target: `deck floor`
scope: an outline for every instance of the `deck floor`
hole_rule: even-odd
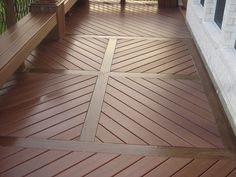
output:
[[[236,176],[236,164],[235,139],[227,123],[226,119],[194,43],[190,33],[187,28],[184,18],[178,9],[158,9],[156,5],[150,4],[128,4],[124,6],[114,3],[93,2],[89,4],[74,8],[66,17],[66,36],[61,41],[44,41],[26,60],[27,70],[13,76],[0,90],[0,176],[7,177],[29,176],[36,177],[66,176],[70,177],[75,176],[158,176],[162,177],[169,176],[189,177],[194,176],[213,177]]]

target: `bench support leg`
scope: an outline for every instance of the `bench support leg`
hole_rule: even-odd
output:
[[[5,9],[6,13],[6,18],[7,26],[8,28],[15,24],[17,21],[17,17],[15,9],[14,1],[12,0],[4,0]]]
[[[56,26],[50,34],[50,38],[58,40],[59,39],[63,38],[65,33],[65,13],[64,4],[64,0],[40,0],[33,2],[30,7],[30,11],[32,12],[39,13],[52,12],[56,13],[57,19],[57,24]],[[47,2],[49,3],[46,3]]]
[[[21,72],[25,71],[26,67],[25,63],[23,62],[18,68],[16,72]]]
[[[56,34],[56,38],[59,39],[63,38],[65,33],[65,17],[64,4],[60,4],[57,9],[57,23],[58,23],[56,28],[57,28]]]
[[[123,4],[121,5],[126,4],[126,0],[120,0],[120,4]]]

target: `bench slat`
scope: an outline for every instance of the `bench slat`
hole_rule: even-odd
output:
[[[45,15],[35,15],[38,16],[32,19],[34,20],[29,21],[26,25],[21,27],[23,29],[24,27],[24,29],[21,34],[22,35],[16,35],[13,39],[13,35],[8,41],[5,42],[4,40],[4,44],[8,46],[4,46],[5,50],[1,53],[0,54],[0,68],[4,67],[5,64],[9,62],[8,60],[14,56],[15,52],[16,51],[17,51],[28,41],[33,37],[38,30],[44,26],[50,20],[53,15],[54,14],[49,14]],[[23,32],[24,30],[24,34]]]
[[[61,16],[60,10],[64,10],[66,14],[72,6],[78,1],[76,0],[64,0],[64,7],[60,6],[55,13],[30,13],[5,32],[0,38],[0,86],[11,76],[30,54],[32,50],[36,48],[41,41],[45,38],[54,27],[58,26],[56,30],[61,30],[65,26],[60,27],[64,21],[64,16]],[[58,4],[61,5],[63,4]]]
[[[64,3],[65,15],[77,1],[78,0],[66,0]]]
[[[9,34],[3,35],[0,39],[0,57],[6,50],[7,52],[8,48],[12,47],[12,43],[16,43],[14,42],[19,39],[25,35],[27,32],[28,34],[29,29],[37,23],[42,19],[42,16],[37,15],[32,17],[29,20],[17,28],[15,31],[8,35]]]
[[[36,23],[30,30],[19,39],[17,39],[15,44],[2,55],[0,57],[0,62],[1,60],[0,67],[0,75],[5,77],[0,77],[0,85],[2,85],[20,65],[30,53],[47,35],[56,25],[57,23],[56,15],[55,13],[53,14],[44,14],[42,20],[40,20],[40,23]]]
[[[4,40],[7,36],[8,37],[14,33],[18,30],[20,26],[24,25],[25,23],[32,18],[32,14],[30,13],[25,16],[19,21],[14,25],[7,29],[7,31],[5,31],[5,32],[1,34],[0,38],[0,42],[3,38]]]

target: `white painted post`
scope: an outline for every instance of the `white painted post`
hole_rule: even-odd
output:
[[[222,40],[224,47],[233,47],[235,43],[236,35],[236,0],[227,0],[226,3],[224,16],[222,26]]]
[[[214,17],[216,8],[216,2],[218,1],[214,0],[205,0],[204,9],[204,19],[202,19],[206,22],[212,22],[214,21]]]

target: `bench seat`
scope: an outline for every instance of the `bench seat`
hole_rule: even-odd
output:
[[[0,88],[8,78],[21,66],[24,61],[30,54],[32,50],[36,48],[41,41],[56,27],[56,29],[63,29],[58,31],[62,36],[64,32],[64,14],[60,14],[61,12],[66,14],[70,9],[78,0],[62,0],[64,7],[59,9],[60,11],[50,13],[48,12],[34,13],[30,13],[27,15],[13,26],[6,31],[5,33],[0,36]]]
[[[77,1],[78,0],[65,0],[64,3],[65,15]]]
[[[25,59],[31,52],[48,34],[57,24],[57,20],[56,13],[40,13],[34,14],[30,13],[27,15],[4,33],[0,37],[0,86],[11,76],[24,61]]]

